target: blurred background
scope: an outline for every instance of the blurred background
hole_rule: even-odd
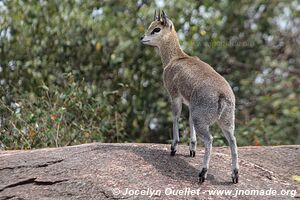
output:
[[[218,1],[210,0],[195,1],[179,0],[174,1],[158,0],[113,1],[103,0],[68,0],[64,1],[56,0],[0,0],[0,149],[25,149],[71,145],[92,142],[139,142],[166,143],[170,142],[172,131],[171,107],[162,80],[162,66],[160,58],[151,47],[141,45],[140,38],[153,19],[154,9],[164,9],[175,25],[182,47],[188,54],[197,56],[212,66],[229,81],[236,95],[236,135],[239,146],[252,145],[300,144],[300,3],[296,0],[284,1],[270,0],[238,1],[222,0]],[[180,124],[181,141],[186,144],[189,138],[188,111],[184,106]],[[214,146],[226,145],[226,141],[217,126],[212,126],[211,131],[214,136]]]

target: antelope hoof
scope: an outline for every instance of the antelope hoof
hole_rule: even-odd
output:
[[[232,175],[232,182],[235,184],[239,183],[238,182],[239,177],[238,170],[239,169],[234,169]]]
[[[190,150],[190,157],[195,157],[195,151],[194,150]]]
[[[169,155],[174,156],[175,156],[176,152],[176,150],[171,150],[171,154]]]
[[[203,177],[199,177],[199,183],[203,183],[205,180],[205,178]]]
[[[174,146],[172,144],[171,149],[171,156],[175,156],[176,152],[176,150]]]
[[[202,183],[206,180],[207,176],[207,169],[205,168],[203,168],[201,172],[199,174],[199,183]]]

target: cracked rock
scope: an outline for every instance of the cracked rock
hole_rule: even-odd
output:
[[[299,175],[300,169],[299,161],[300,149],[299,145],[268,147],[238,147],[240,171],[239,183],[234,186],[231,182],[231,155],[228,147],[214,147],[206,182],[200,185],[198,183],[198,175],[200,171],[204,154],[204,149],[199,146],[194,157],[189,156],[189,148],[184,145],[179,145],[175,156],[170,156],[169,145],[163,144],[108,144],[94,143],[69,147],[42,149],[27,151],[0,151],[0,200],[15,199],[143,199],[149,199],[151,195],[150,191],[154,192],[151,198],[158,199],[230,199],[234,197],[225,195],[217,196],[209,195],[209,190],[267,190],[271,189],[279,192],[283,190],[295,190],[299,187],[299,183],[292,180],[292,176]],[[291,195],[279,196],[238,196],[238,199],[292,199]],[[178,195],[180,190],[201,190],[197,196]],[[172,194],[168,195],[164,192],[172,190]]]

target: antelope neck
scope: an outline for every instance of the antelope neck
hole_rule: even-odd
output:
[[[166,67],[171,60],[184,57],[187,57],[187,55],[181,48],[177,37],[176,35],[173,37],[169,36],[166,40],[162,42],[160,46],[158,47],[161,58],[163,65],[163,67]]]

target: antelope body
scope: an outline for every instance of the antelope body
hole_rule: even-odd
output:
[[[228,82],[209,65],[201,60],[197,57],[192,57],[183,52],[180,46],[174,26],[171,20],[170,20],[163,11],[162,14],[155,15],[154,21],[150,25],[145,35],[141,39],[141,43],[154,46],[160,55],[164,69],[163,75],[164,85],[168,92],[172,103],[173,123],[173,138],[171,148],[171,156],[175,155],[179,138],[178,121],[183,103],[189,107],[190,144],[189,146],[190,152],[190,156],[194,157],[196,149],[196,134],[203,140],[205,147],[205,151],[202,170],[199,174],[199,181],[204,182],[207,177],[207,173],[209,166],[213,138],[209,132],[209,126],[215,123],[219,125],[230,146],[232,158],[232,182],[238,183],[238,159],[236,139],[234,135],[235,105],[235,96]]]

